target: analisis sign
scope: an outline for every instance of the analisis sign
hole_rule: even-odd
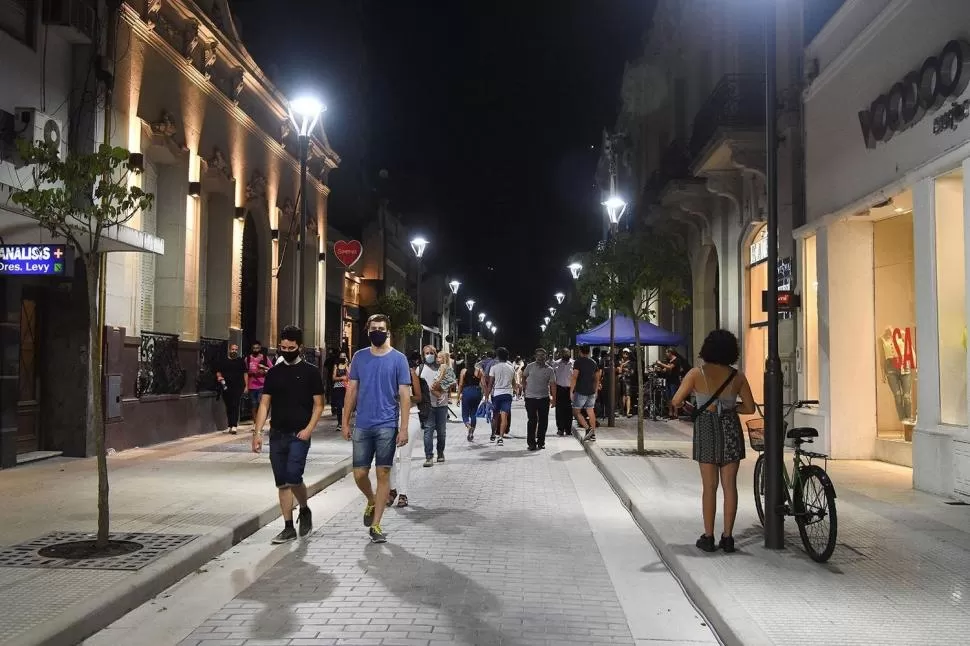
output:
[[[68,249],[66,245],[0,245],[0,275],[41,276],[66,276],[68,265],[67,259]]]
[[[872,150],[881,142],[887,142],[897,133],[902,132],[916,125],[928,114],[935,112],[949,99],[955,99],[962,95],[970,82],[970,43],[961,39],[949,41],[939,55],[928,57],[919,69],[910,72],[887,92],[874,100],[868,109],[859,112],[859,119],[866,146]]]

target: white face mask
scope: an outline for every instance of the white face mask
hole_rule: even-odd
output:
[[[425,354],[425,362],[430,365],[430,364],[434,364],[436,360],[436,358],[434,354]]]

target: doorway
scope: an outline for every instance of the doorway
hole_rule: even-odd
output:
[[[25,289],[20,304],[19,335],[18,411],[16,442],[17,455],[40,450],[40,422],[41,394],[39,368],[41,364],[40,349],[40,300],[35,292]]]
[[[243,333],[243,348],[248,348],[257,338],[257,334],[259,314],[258,301],[260,275],[259,240],[254,219],[252,213],[247,213],[243,233],[240,302],[241,322]]]

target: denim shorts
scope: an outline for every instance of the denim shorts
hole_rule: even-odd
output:
[[[503,394],[501,395],[495,395],[492,397],[493,409],[494,414],[503,412],[510,415],[512,406],[512,394]]]
[[[573,392],[572,407],[575,409],[591,409],[595,407],[596,401],[596,395],[585,395]]]
[[[383,428],[365,429],[357,428],[353,429],[353,468],[368,468],[374,463],[377,467],[392,468],[396,448],[397,428]]]
[[[295,433],[285,432],[273,429],[269,434],[270,460],[277,488],[285,488],[303,484],[303,478],[310,441],[300,440]]]

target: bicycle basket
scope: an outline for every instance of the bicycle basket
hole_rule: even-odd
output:
[[[752,449],[758,452],[763,452],[765,449],[764,442],[765,420],[762,418],[756,418],[747,421],[749,443]],[[785,420],[782,426],[783,433],[787,430],[788,424]]]

